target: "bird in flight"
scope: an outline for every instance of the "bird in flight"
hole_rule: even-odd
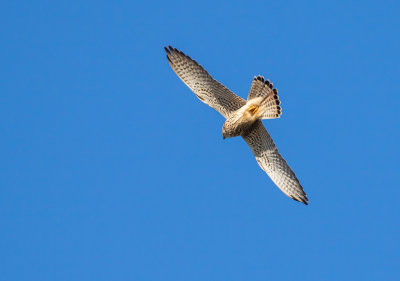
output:
[[[185,54],[173,47],[169,46],[164,48],[166,52],[168,61],[172,69],[177,75],[194,93],[200,100],[213,108],[226,118],[226,120],[222,128],[223,139],[232,137],[241,136],[249,146],[253,153],[259,165],[269,176],[281,191],[289,197],[307,205],[308,198],[295,174],[288,165],[278,151],[275,144],[260,119],[270,119],[279,118],[281,114],[280,102],[277,90],[273,87],[273,83],[261,76],[254,77],[250,89],[248,96],[247,101],[238,96],[214,79],[209,74],[202,66]]]

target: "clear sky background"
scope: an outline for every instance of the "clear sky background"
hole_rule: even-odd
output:
[[[272,280],[400,280],[400,232],[399,139],[400,9],[398,1],[305,1],[142,1],[2,1],[0,8],[1,43],[0,62],[0,158],[0,279],[7,281],[42,280],[133,280],[137,281]],[[199,101],[169,68],[163,47],[169,44],[185,52],[205,67],[215,78],[242,97],[246,97],[254,74],[270,78],[279,91],[283,109],[281,119],[263,121],[279,149],[299,178],[310,199],[310,206],[305,206],[286,197],[259,167],[245,142],[240,138],[222,140],[223,117]]]

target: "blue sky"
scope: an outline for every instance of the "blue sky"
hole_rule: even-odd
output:
[[[0,280],[139,280],[378,280],[400,280],[399,169],[399,74],[400,70],[399,5],[397,1],[325,1],[321,2],[279,1],[198,1],[114,1],[3,1],[0,8],[1,39],[0,166]],[[242,97],[246,97],[254,75],[260,74],[271,79],[279,91],[284,113],[280,119],[264,121],[279,150],[296,173],[309,197],[311,205],[305,206],[284,196],[259,167],[245,142],[240,138],[221,140],[222,116],[200,102],[170,69],[162,47],[169,44],[185,52],[204,66],[215,78]]]

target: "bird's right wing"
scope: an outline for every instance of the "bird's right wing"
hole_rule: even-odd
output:
[[[277,148],[269,134],[260,120],[257,120],[247,134],[242,136],[251,149],[259,165],[269,176],[276,185],[289,197],[297,201],[307,204],[308,199],[296,176],[277,150]]]
[[[220,83],[211,77],[205,69],[195,61],[180,51],[169,46],[169,48],[165,48],[167,55],[168,61],[171,67],[178,76],[196,95],[200,100],[216,110],[226,118],[233,112],[237,110],[247,103],[246,101],[232,92]]]

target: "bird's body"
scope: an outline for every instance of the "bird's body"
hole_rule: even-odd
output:
[[[168,60],[172,68],[178,76],[196,95],[201,101],[207,104],[222,114],[226,119],[222,129],[223,138],[242,136],[252,151],[259,165],[270,177],[275,184],[289,197],[297,201],[307,204],[308,199],[296,176],[279,153],[272,139],[260,120],[279,118],[281,114],[281,109],[277,91],[269,80],[265,80],[261,75],[254,78],[250,89],[247,101],[234,94],[228,89],[210,76],[198,63],[175,48],[165,48]]]
[[[246,135],[252,127],[255,121],[262,119],[262,116],[265,109],[262,105],[264,98],[262,97],[258,97],[253,99],[249,100],[239,109],[231,114],[226,120],[223,126],[222,130],[222,134],[224,139],[226,138]]]
[[[230,115],[226,120],[223,126],[222,131],[223,138],[235,137],[238,136],[245,135],[251,127],[255,121],[259,119],[259,111],[257,105],[253,105],[247,102],[245,105]]]

